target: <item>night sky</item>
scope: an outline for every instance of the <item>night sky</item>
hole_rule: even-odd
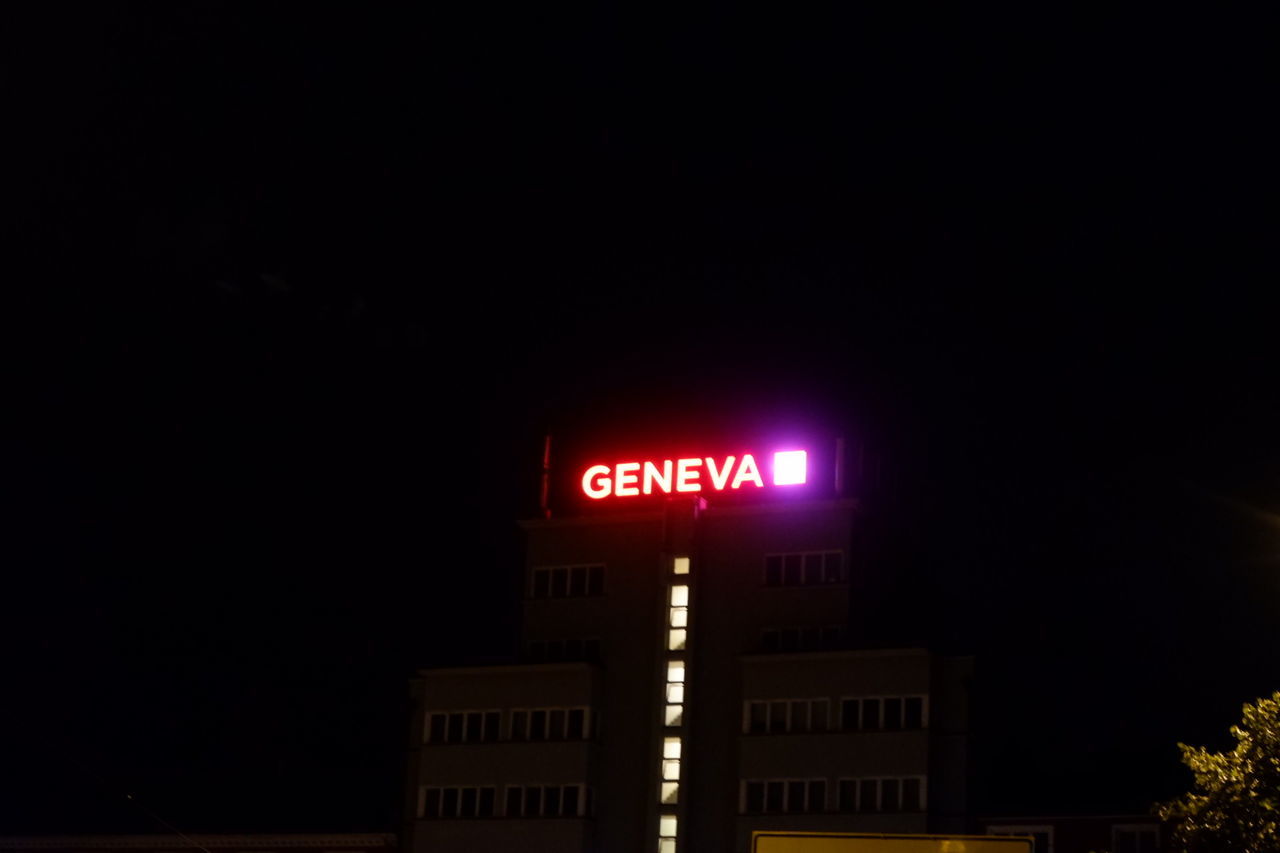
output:
[[[125,792],[183,831],[395,831],[408,725],[407,679],[421,666],[501,661],[515,649],[520,518],[535,512],[542,435],[565,447],[622,437],[756,434],[785,424],[847,439],[883,460],[887,486],[866,502],[874,543],[865,566],[881,639],[977,655],[975,811],[1134,812],[1187,786],[1174,743],[1224,745],[1241,703],[1280,688],[1280,400],[1277,396],[1276,195],[1272,22],[1231,13],[904,10],[902,15],[575,5],[427,8],[209,3],[69,5],[11,14],[5,58],[5,348],[3,695],[0,705],[0,833],[158,831]]]

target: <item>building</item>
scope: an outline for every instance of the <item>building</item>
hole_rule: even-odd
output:
[[[849,648],[850,603],[857,590],[859,504],[811,475],[784,474],[779,461],[743,473],[746,455],[587,467],[580,483],[590,503],[576,514],[527,521],[521,663],[508,666],[423,670],[414,680],[405,844],[411,852],[495,850],[675,853],[679,851],[745,851],[754,829],[962,833],[966,827],[966,741],[969,658],[942,658],[920,648]],[[694,461],[702,480],[685,477]]]
[[[7,853],[96,853],[101,850],[116,853],[190,853],[194,851],[220,851],[224,853],[291,853],[308,850],[318,853],[394,853],[398,846],[396,835],[387,833],[347,834],[180,834],[175,832],[163,834],[118,835],[32,836],[0,836],[0,851]]]
[[[979,822],[983,832],[992,835],[1010,835],[1031,836],[1034,840],[1034,853],[1092,853],[1097,850],[1112,853],[1162,853],[1166,848],[1168,829],[1156,816],[1149,814],[1119,814],[1115,815],[1097,815],[988,817]]]

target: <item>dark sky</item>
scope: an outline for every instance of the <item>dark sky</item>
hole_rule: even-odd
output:
[[[12,240],[2,325],[8,354],[4,645],[9,691],[0,713],[0,832],[154,830],[124,791],[187,831],[391,830],[396,827],[410,675],[417,666],[495,660],[512,649],[519,542],[513,520],[532,511],[542,434],[570,444],[648,427],[688,434],[785,421],[845,435],[886,458],[893,488],[868,507],[883,548],[867,569],[887,602],[885,634],[979,655],[980,809],[1136,810],[1185,784],[1173,742],[1221,743],[1242,702],[1279,688],[1280,406],[1276,393],[1276,175],[1268,24],[1232,14],[904,11],[903,15],[593,6],[427,9],[282,4],[160,3],[62,6],[16,15],[7,30],[5,232]]]

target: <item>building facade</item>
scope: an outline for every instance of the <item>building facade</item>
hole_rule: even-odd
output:
[[[850,604],[856,594],[858,505],[849,499],[725,501],[678,495],[647,502],[634,511],[607,511],[523,522],[526,537],[521,663],[509,666],[423,670],[414,680],[404,844],[413,852],[494,850],[677,853],[681,851],[746,851],[754,829],[904,833],[965,831],[969,658],[941,658],[919,648],[849,648]]]

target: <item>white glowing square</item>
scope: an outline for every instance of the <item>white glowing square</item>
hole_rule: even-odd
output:
[[[683,717],[683,704],[667,704],[665,710],[665,726],[678,726],[682,725]]]
[[[690,570],[690,558],[686,556],[682,556],[680,557],[675,557],[673,564],[673,574],[688,574]]]
[[[686,646],[687,632],[686,628],[674,628],[669,630],[668,648],[673,651],[680,650],[684,650]]]
[[[688,612],[687,608],[681,607],[676,608],[671,608],[670,615],[670,622],[672,627],[686,628],[688,623]]]
[[[679,759],[681,756],[681,739],[677,737],[664,738],[663,751],[664,758],[671,759]]]
[[[684,682],[685,678],[685,669],[683,661],[670,661],[668,665],[668,674],[667,681],[673,683],[680,682]]]
[[[774,486],[805,484],[807,476],[807,452],[803,450],[774,452],[773,475]]]
[[[661,803],[665,805],[678,804],[679,782],[663,782],[661,785]]]
[[[659,844],[658,853],[676,853],[676,838],[659,838]]]
[[[676,684],[668,684],[666,689],[667,701],[675,703],[682,703],[684,700],[684,686],[681,682]]]
[[[661,815],[659,819],[659,837],[675,837],[677,834],[677,818],[673,815]]]
[[[688,606],[689,587],[685,585],[677,585],[671,587],[671,606]]]
[[[680,760],[664,760],[662,763],[662,774],[664,780],[678,780],[680,773]]]

